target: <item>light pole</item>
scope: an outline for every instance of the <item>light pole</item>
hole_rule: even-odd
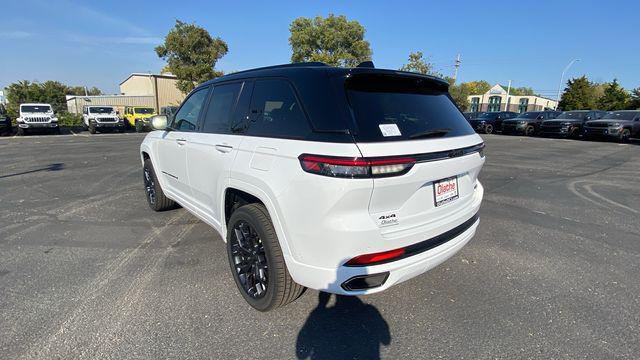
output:
[[[509,104],[509,100],[511,84],[512,80],[509,80],[508,82],[508,86],[506,99],[505,104],[505,111],[509,111],[508,108]]]
[[[576,62],[581,60],[579,59],[573,59],[573,60],[569,62],[562,72],[559,85],[558,90],[555,107],[554,106],[554,110],[557,110],[558,105],[560,97],[562,87],[564,78],[566,71]]]

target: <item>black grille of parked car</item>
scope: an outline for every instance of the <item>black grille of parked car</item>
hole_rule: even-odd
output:
[[[48,117],[27,117],[24,119],[28,122],[41,123],[47,122],[51,119]]]
[[[97,120],[100,122],[104,123],[109,122],[117,122],[117,119],[115,118],[98,118]]]
[[[542,127],[545,128],[551,129],[560,128],[562,127],[562,123],[560,122],[546,122],[542,124]]]
[[[601,128],[605,128],[609,127],[608,123],[591,123],[586,125],[588,126],[586,127]]]

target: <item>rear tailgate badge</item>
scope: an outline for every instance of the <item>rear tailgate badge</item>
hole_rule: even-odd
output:
[[[399,220],[398,216],[394,213],[390,213],[392,214],[387,214],[379,216],[377,220],[378,224],[379,227],[383,227],[388,226],[397,225],[399,224]]]

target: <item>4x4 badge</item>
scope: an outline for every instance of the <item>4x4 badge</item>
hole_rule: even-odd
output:
[[[395,213],[391,213],[391,214],[382,215],[378,217],[378,226],[381,227],[394,225],[398,225],[399,223],[399,219]]]

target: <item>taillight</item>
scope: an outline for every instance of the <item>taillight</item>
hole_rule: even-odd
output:
[[[391,261],[400,257],[405,254],[405,250],[406,249],[402,248],[392,250],[378,253],[361,255],[353,258],[344,264],[347,266],[361,266],[374,265]]]
[[[318,155],[303,154],[298,157],[304,171],[315,174],[333,177],[354,178],[384,177],[401,175],[407,173],[413,166],[416,162],[416,158],[400,156],[402,157],[361,158],[324,156]]]

